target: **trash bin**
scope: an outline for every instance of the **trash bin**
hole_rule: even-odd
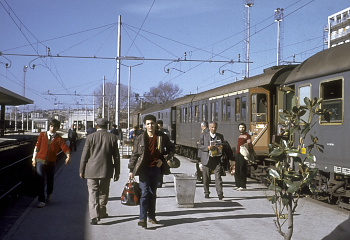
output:
[[[177,203],[180,208],[194,207],[194,200],[196,188],[196,183],[197,179],[195,175],[183,174],[174,174],[174,182],[176,197]]]

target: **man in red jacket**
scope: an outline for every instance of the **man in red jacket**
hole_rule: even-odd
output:
[[[68,164],[70,163],[70,148],[66,144],[65,140],[56,132],[60,127],[60,121],[54,119],[49,122],[49,131],[45,132],[41,132],[38,138],[34,151],[32,161],[32,165],[36,168],[37,174],[39,178],[39,185],[38,189],[39,193],[38,198],[38,203],[37,207],[40,208],[45,207],[47,203],[51,200],[52,196],[54,181],[55,166],[57,159],[57,154],[62,150],[67,156],[65,163]],[[47,196],[45,199],[45,177],[47,182]]]

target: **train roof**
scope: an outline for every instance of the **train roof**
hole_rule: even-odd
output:
[[[175,105],[175,103],[182,100],[182,99],[186,99],[190,97],[190,98],[192,97],[193,99],[193,95],[187,95],[183,97],[182,97],[172,100],[170,100],[164,103],[159,104],[155,104],[152,106],[144,110],[140,111],[142,113],[140,114],[145,114],[152,113],[166,109],[170,109],[171,107]]]
[[[215,98],[215,97],[228,95],[254,87],[262,87],[273,84],[278,85],[283,84],[288,75],[297,65],[286,65],[284,66],[274,66],[264,70],[264,73],[259,75],[255,76],[239,81],[226,85],[197,94],[192,94],[173,100],[167,102],[162,104],[157,104],[140,112],[143,114],[153,113],[159,111],[169,108],[173,106],[178,106],[189,103],[193,101],[199,101],[204,99]]]
[[[214,97],[228,95],[238,91],[246,90],[253,87],[263,87],[267,85],[274,84],[279,85],[283,83],[288,75],[289,72],[293,70],[297,66],[293,65],[288,65],[284,66],[275,66],[264,70],[264,73],[259,75],[255,76],[223,86],[197,94],[193,97],[192,101],[197,101]],[[183,101],[178,101],[174,104],[181,105]]]
[[[306,60],[301,64],[294,69],[288,77],[285,82],[286,85],[291,83],[319,77],[342,72],[346,71],[350,69],[350,43],[346,43],[341,45],[322,51],[314,55]]]

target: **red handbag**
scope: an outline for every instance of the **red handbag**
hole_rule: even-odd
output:
[[[127,183],[125,184],[121,197],[121,203],[124,205],[131,206],[135,206],[140,204],[141,190],[139,186],[139,183],[134,179],[129,179]]]

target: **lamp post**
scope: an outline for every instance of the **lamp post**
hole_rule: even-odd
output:
[[[19,106],[15,106],[15,131],[17,131],[17,107]]]
[[[121,65],[126,66],[129,68],[129,73],[128,90],[128,112],[127,127],[127,131],[128,135],[126,136],[129,136],[130,130],[130,100],[131,84],[131,79],[132,67],[135,67],[143,64],[143,62],[135,65],[128,66],[128,65],[121,64]]]
[[[281,57],[281,23],[283,19],[284,15],[283,13],[284,9],[282,8],[277,8],[275,11],[275,23],[276,21],[278,25],[277,34],[277,66],[279,66],[280,65]]]
[[[24,78],[23,93],[24,98],[25,96],[26,82],[26,71],[27,73],[28,66],[24,66],[23,69],[24,74]]]

